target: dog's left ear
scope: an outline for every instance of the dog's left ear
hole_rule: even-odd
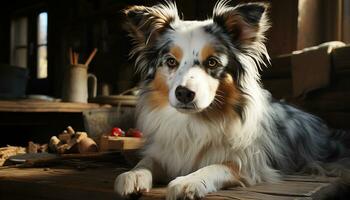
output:
[[[269,29],[269,23],[266,16],[266,12],[269,6],[267,3],[253,3],[241,4],[235,7],[226,6],[228,1],[222,0],[217,3],[213,11],[213,21],[222,28],[229,34],[231,38],[234,43],[240,46],[249,47],[249,45],[256,41],[261,42],[265,40],[264,33]]]

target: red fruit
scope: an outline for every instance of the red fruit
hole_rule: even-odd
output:
[[[117,132],[111,132],[111,136],[119,136]]]
[[[120,136],[118,137],[124,136],[124,134],[125,132],[121,129],[117,127],[116,127],[114,128],[113,128],[111,132],[111,136]]]
[[[126,133],[125,136],[128,137],[132,137],[134,129],[130,128],[129,128]]]
[[[138,138],[142,137],[143,133],[142,135],[142,132],[136,129],[133,129],[131,128],[127,131],[126,136],[129,137],[138,137]]]
[[[133,133],[133,137],[136,137],[141,138],[143,135],[141,131],[137,130],[136,129]]]

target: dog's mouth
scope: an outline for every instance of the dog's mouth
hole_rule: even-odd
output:
[[[174,106],[176,110],[182,113],[197,113],[201,111],[203,109],[198,108],[195,103],[192,102],[187,104],[181,104],[183,103],[178,104],[175,106]]]

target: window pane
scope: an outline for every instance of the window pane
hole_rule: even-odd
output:
[[[12,56],[13,60],[11,61],[11,65],[15,65],[14,66],[26,68],[27,66],[27,49],[25,48],[17,48],[19,49],[15,49]]]
[[[38,45],[46,44],[47,42],[47,29],[48,19],[47,12],[43,12],[39,14],[38,19]]]
[[[26,46],[27,44],[27,34],[28,22],[26,17],[20,17],[22,18],[17,18],[13,20],[12,19],[11,30],[11,41],[14,47],[15,46]]]
[[[38,15],[38,33],[37,37],[38,41],[38,47],[37,51],[38,56],[37,69],[37,78],[47,78],[47,31],[48,19],[47,12],[43,12]]]
[[[10,60],[10,64],[12,65],[26,68],[27,66],[27,39],[28,21],[26,17],[22,17],[20,18],[16,18],[11,21],[11,41]]]
[[[37,78],[47,78],[47,46],[41,46],[39,47],[38,48],[38,63],[37,74]]]

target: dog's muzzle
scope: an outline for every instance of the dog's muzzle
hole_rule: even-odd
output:
[[[195,92],[192,91],[187,88],[182,86],[178,86],[175,90],[175,95],[177,100],[181,103],[185,105],[189,104],[194,100],[195,96]]]

